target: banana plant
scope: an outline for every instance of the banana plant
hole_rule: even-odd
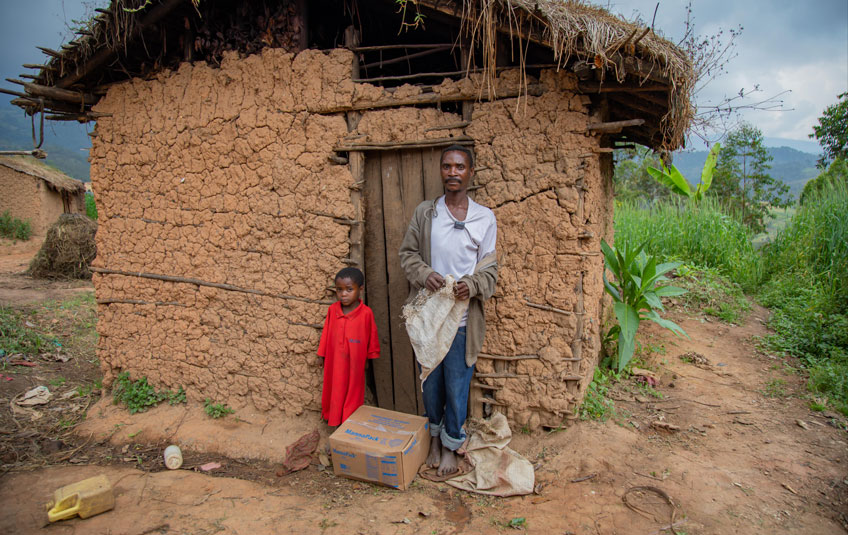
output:
[[[694,190],[683,175],[673,164],[669,168],[661,161],[662,170],[652,167],[648,167],[647,172],[655,179],[669,188],[675,193],[685,196],[695,201],[699,201],[705,196],[706,192],[711,186],[713,174],[720,150],[720,144],[716,143],[711,149],[707,157],[701,173],[701,181]]]
[[[645,244],[630,249],[626,243],[617,248],[610,246],[602,239],[601,246],[605,259],[605,266],[615,277],[613,282],[609,281],[605,270],[603,277],[606,292],[613,298],[614,310],[618,322],[607,334],[607,339],[617,341],[617,371],[623,370],[632,358],[635,348],[635,336],[641,321],[650,320],[670,330],[678,336],[688,336],[683,329],[675,323],[660,316],[658,311],[665,311],[660,298],[682,295],[686,290],[672,286],[662,286],[660,284],[669,280],[665,274],[679,267],[683,262],[658,263],[656,257],[647,255],[644,251]]]

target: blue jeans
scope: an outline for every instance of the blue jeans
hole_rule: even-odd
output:
[[[474,366],[466,366],[465,358],[466,350],[466,326],[459,329],[445,358],[432,372],[423,383],[423,398],[425,410],[429,421],[431,436],[439,436],[443,445],[454,451],[462,445],[466,437],[463,427],[466,417],[470,383],[474,370]]]

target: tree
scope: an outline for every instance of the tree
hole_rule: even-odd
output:
[[[650,177],[647,171],[648,167],[660,165],[660,157],[647,148],[639,147],[639,148],[616,151],[616,164],[614,170],[614,181],[616,198],[625,201],[651,204],[656,201],[670,197],[668,189]]]
[[[768,175],[772,158],[763,144],[762,131],[750,124],[744,123],[729,134],[719,154],[718,163],[714,174],[712,188],[716,196],[737,214],[742,222],[755,232],[762,232],[765,228],[764,221],[771,206],[785,207],[792,203],[788,186]]]
[[[848,92],[838,95],[839,102],[826,108],[823,114],[819,119],[819,126],[813,126],[814,133],[809,135],[810,139],[815,137],[824,150],[824,153],[818,162],[818,167],[822,169],[826,168],[830,162],[839,158],[848,159]]]
[[[799,199],[799,204],[803,205],[813,199],[813,200],[826,188],[831,187],[840,182],[848,187],[848,162],[842,158],[836,158],[819,176],[808,181],[805,185]]]

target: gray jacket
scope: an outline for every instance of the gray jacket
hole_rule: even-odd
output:
[[[425,286],[426,278],[435,271],[431,266],[430,252],[432,219],[435,212],[435,200],[426,200],[417,206],[407,230],[399,252],[401,265],[411,285],[411,290],[407,302],[414,298],[418,291]],[[472,275],[463,276],[460,281],[465,282],[469,288],[470,300],[468,309],[466,333],[466,366],[476,364],[477,356],[482,347],[486,329],[483,302],[493,295],[497,281],[498,269],[496,254],[489,254],[478,263]]]

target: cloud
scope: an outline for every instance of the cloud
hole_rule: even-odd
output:
[[[848,90],[848,3],[844,0],[820,0],[814,3],[800,2],[794,0],[741,2],[733,0],[714,0],[709,2],[694,2],[692,6],[696,32],[700,35],[709,35],[741,25],[743,30],[736,47],[737,56],[728,65],[728,73],[709,83],[698,95],[699,104],[716,103],[726,96],[733,96],[742,88],[750,90],[759,85],[761,92],[752,95],[754,99],[776,95],[787,89],[793,91],[781,97],[788,112],[743,112],[743,118],[759,127],[766,136],[806,139],[825,107],[835,102],[837,94]],[[661,3],[657,14],[656,25],[670,40],[675,41],[683,35],[687,1],[679,0]],[[609,9],[632,19],[637,11],[650,24],[657,0],[620,0],[609,4]]]

